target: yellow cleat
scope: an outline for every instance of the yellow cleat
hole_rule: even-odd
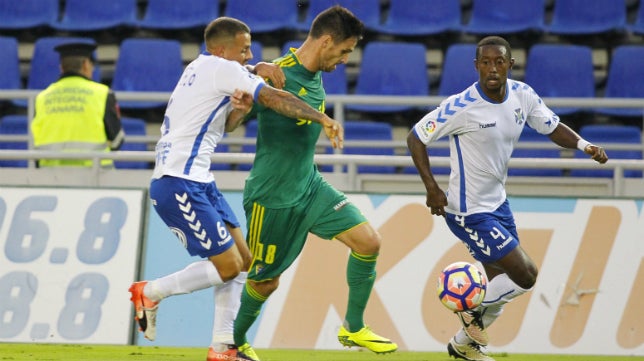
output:
[[[388,339],[374,333],[367,325],[357,332],[351,333],[342,325],[338,334],[338,341],[344,346],[348,347],[357,346],[366,348],[373,352],[378,354],[389,353],[396,351],[398,347],[397,344]]]

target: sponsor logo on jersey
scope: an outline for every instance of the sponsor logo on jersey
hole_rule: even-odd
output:
[[[487,123],[479,124],[479,127],[482,129],[494,127],[496,127],[496,122],[491,122],[493,123]]]
[[[344,199],[338,203],[333,207],[334,211],[337,211],[349,203],[350,202],[346,199]]]
[[[437,126],[435,121],[433,120],[429,120],[425,125],[423,128],[423,130],[426,134],[433,133],[435,130]]]
[[[303,97],[307,95],[308,94],[307,90],[303,87],[299,90],[298,95],[299,97]]]

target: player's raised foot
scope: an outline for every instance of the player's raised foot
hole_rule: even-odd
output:
[[[457,359],[461,359],[473,361],[495,361],[493,358],[489,356],[482,350],[482,346],[472,342],[472,343],[462,345],[457,343],[452,337],[447,347],[448,354],[453,357]]]
[[[257,355],[251,346],[247,343],[244,344],[238,347],[237,358],[238,361],[260,361],[259,357]]]
[[[238,361],[237,355],[238,351],[235,345],[220,344],[209,347],[207,358],[206,361]]]
[[[469,338],[476,343],[482,346],[487,346],[489,342],[489,337],[486,331],[481,318],[482,314],[481,312],[472,310],[467,311],[459,312],[456,313],[462,325],[464,331]]]
[[[137,321],[139,326],[139,330],[144,333],[144,337],[152,341],[154,341],[156,337],[156,319],[159,302],[153,302],[145,296],[143,290],[148,281],[142,281],[140,282],[135,282],[130,286],[129,291],[131,294],[131,300],[135,309],[135,318]]]
[[[352,333],[347,330],[344,326],[341,326],[338,335],[339,342],[344,346],[348,347],[357,346],[366,348],[373,352],[378,354],[389,353],[396,351],[398,347],[395,343],[388,339],[376,334],[367,326],[356,332]]]

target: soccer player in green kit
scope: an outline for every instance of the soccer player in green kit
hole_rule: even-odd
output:
[[[238,349],[238,358],[242,360],[260,360],[246,339],[246,333],[256,319],[263,304],[278,286],[280,276],[293,262],[301,252],[309,232],[325,239],[337,239],[351,249],[347,267],[347,280],[349,287],[348,308],[337,337],[342,345],[364,347],[376,353],[388,353],[397,350],[397,345],[390,340],[376,334],[364,324],[363,315],[376,277],[375,266],[381,242],[380,236],[355,206],[347,200],[346,196],[324,180],[314,163],[315,148],[321,129],[320,125],[305,119],[287,118],[267,108],[258,108],[258,128],[256,156],[244,190],[244,206],[248,225],[247,240],[253,259],[245,288],[242,293],[241,306],[234,323],[234,339]],[[362,36],[364,25],[346,8],[335,6],[320,13],[313,22],[307,38],[300,48],[292,50],[274,62],[280,65],[286,77],[285,90],[298,96],[314,108],[325,111],[325,92],[322,84],[321,71],[332,72],[338,64],[345,63]]]

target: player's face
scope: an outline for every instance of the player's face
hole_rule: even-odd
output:
[[[507,53],[507,49],[503,46],[497,45],[487,45],[480,48],[480,53],[474,64],[479,74],[479,84],[487,95],[505,93],[505,85],[507,81],[509,71],[514,63],[514,59],[510,59]]]
[[[357,44],[358,39],[354,37],[346,39],[345,41],[335,44],[330,37],[321,53],[319,70],[326,72],[331,72],[336,69],[337,65],[346,63],[348,60],[349,54],[353,52]]]
[[[235,61],[239,62],[242,66],[248,63],[248,61],[252,59],[253,55],[250,48],[251,44],[251,38],[250,34],[246,33],[238,33],[232,42],[228,43],[224,48],[222,57],[228,60]]]

